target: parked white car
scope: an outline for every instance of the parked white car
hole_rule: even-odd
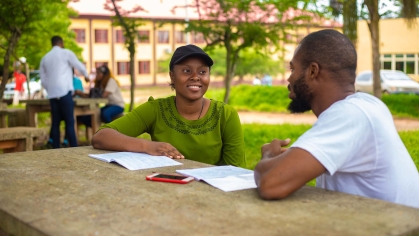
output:
[[[383,94],[398,93],[419,94],[419,83],[412,79],[402,71],[380,70],[381,78],[381,86]],[[364,71],[359,73],[356,79],[355,85],[356,91],[360,92],[373,93],[373,84],[372,71]]]
[[[37,99],[42,98],[41,93],[41,87],[42,89],[39,71],[37,70],[30,72],[30,78],[31,78],[29,83],[30,91],[30,95],[31,99]],[[5,89],[4,94],[4,98],[6,99],[13,98],[14,94],[15,82],[9,82],[11,83],[7,83]],[[23,98],[26,98],[28,93],[27,88],[27,82],[23,83],[24,93]],[[47,97],[47,93],[45,89],[42,90],[43,94],[44,99],[45,98]]]

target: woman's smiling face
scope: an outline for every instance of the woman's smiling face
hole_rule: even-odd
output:
[[[173,71],[170,72],[171,82],[176,92],[176,96],[180,96],[189,100],[196,100],[202,98],[206,92],[208,88],[210,80],[210,68],[202,58],[193,56],[185,59],[180,62],[173,67]]]

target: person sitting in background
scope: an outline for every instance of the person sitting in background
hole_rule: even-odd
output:
[[[258,86],[261,85],[261,80],[257,77],[259,76],[256,76],[253,81],[252,83],[254,86]]]
[[[269,74],[265,74],[265,75],[262,79],[261,84],[262,82],[262,85],[268,86],[272,86],[272,78]]]
[[[292,112],[300,113],[310,110],[319,118],[311,129],[306,132],[287,150],[282,150],[282,146],[287,146],[290,140],[275,140],[262,147],[262,160],[257,164],[254,174],[259,193],[263,199],[280,199],[286,197],[303,186],[309,181],[317,177],[316,186],[324,189],[378,199],[413,207],[419,208],[419,177],[418,170],[398,134],[390,111],[381,100],[369,94],[355,92],[355,81],[357,61],[356,51],[352,43],[346,36],[335,30],[323,30],[309,34],[304,38],[298,46],[290,63],[291,74],[288,79],[291,102],[288,109]]]
[[[227,164],[242,167],[246,167],[244,148],[244,139],[238,114],[232,107],[225,103],[204,98],[210,82],[210,69],[213,64],[212,59],[200,48],[194,45],[187,45],[176,48],[169,65],[170,86],[175,92],[175,96],[157,99],[150,97],[148,101],[124,116],[104,126],[93,136],[92,142],[93,148],[118,151],[142,152],[152,155],[162,155],[178,159],[184,158],[215,165],[223,165]],[[136,137],[144,133],[150,133],[152,141]]]
[[[101,108],[101,118],[103,122],[108,123],[112,121],[114,117],[118,116],[119,114],[123,113],[124,109],[124,102],[121,91],[119,85],[117,81],[111,73],[109,69],[106,65],[102,65],[96,69],[96,76],[94,88],[91,89],[89,94],[76,90],[75,95],[86,98],[92,97],[97,98],[108,98],[109,100],[105,106]],[[84,122],[87,126],[91,126],[90,116],[87,116]]]
[[[82,82],[77,76],[77,73],[76,75],[75,71],[73,67],[73,81],[74,91],[79,91],[84,92],[84,90]],[[74,97],[79,97],[78,95],[74,94]]]

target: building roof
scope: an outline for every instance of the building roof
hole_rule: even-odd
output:
[[[186,10],[178,8],[176,11],[171,10],[176,6],[185,6],[185,2],[188,2],[188,4],[192,4],[193,0],[125,0],[117,2],[117,3],[122,9],[126,10],[130,10],[137,6],[141,6],[145,11],[139,11],[131,14],[128,16],[134,17],[138,17],[150,19],[177,19],[181,20],[186,18]],[[115,16],[114,12],[105,9],[106,0],[80,0],[77,2],[70,2],[68,6],[72,8],[81,16]],[[188,19],[198,19],[198,15],[196,11],[188,7]]]
[[[122,9],[128,11],[136,7],[140,7],[145,9],[129,14],[130,17],[137,17],[147,19],[176,20],[184,20],[187,18],[190,20],[195,20],[199,19],[199,14],[195,7],[195,0],[125,0],[116,2]],[[106,0],[79,0],[76,2],[70,2],[68,6],[72,8],[78,13],[80,17],[109,17],[115,15],[113,11],[105,9]],[[310,23],[322,22],[318,24],[324,27],[341,27],[342,24],[333,20],[321,19],[318,17],[313,17]],[[260,18],[263,13],[255,13],[254,16],[248,15],[244,17],[254,17],[256,21],[263,19],[267,22],[271,23],[277,21],[273,16]],[[290,19],[302,13],[301,10],[294,10],[290,9],[283,17]],[[219,20],[223,21],[223,16]],[[308,13],[309,16],[314,14]],[[302,20],[300,24],[304,24]],[[188,5],[188,7],[181,7]]]

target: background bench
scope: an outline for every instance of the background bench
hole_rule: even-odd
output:
[[[14,152],[29,151],[33,150],[34,139],[43,136],[48,135],[48,131],[47,129],[31,127],[11,127],[7,128],[0,128],[0,149],[3,149],[4,153]]]

